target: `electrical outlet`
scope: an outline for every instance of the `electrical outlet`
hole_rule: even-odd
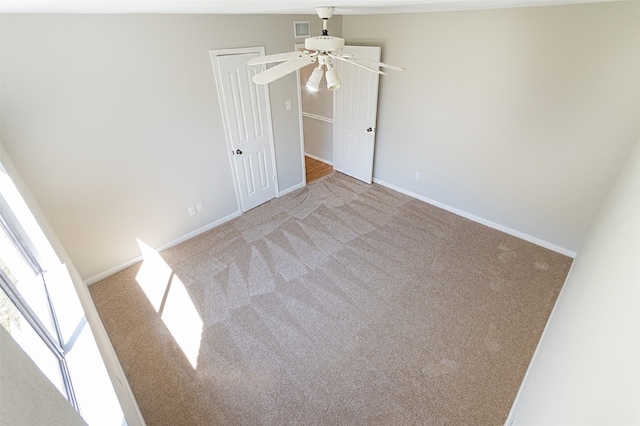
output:
[[[204,209],[203,203],[201,202],[200,202],[196,204],[196,211],[199,212],[203,211]]]
[[[415,172],[414,180],[415,178],[415,180],[419,180],[420,178],[420,172]]]
[[[189,206],[188,209],[189,215],[192,216],[196,214],[196,211],[194,206]]]

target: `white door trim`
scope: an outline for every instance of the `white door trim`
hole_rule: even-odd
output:
[[[221,73],[218,64],[217,59],[219,56],[248,54],[253,53],[257,53],[261,56],[265,56],[265,50],[264,46],[253,47],[222,49],[211,50],[210,52],[216,83],[216,88],[221,112],[223,120],[223,124],[227,146],[228,159],[234,176],[234,187],[239,210],[243,212],[246,211],[242,203],[238,183],[239,179],[237,170],[233,159],[232,146],[231,127],[227,117],[224,113],[226,104],[224,94],[220,89],[222,85]],[[274,179],[275,197],[280,193],[278,184],[276,162],[272,121],[271,106],[268,85],[265,89],[268,135],[270,144],[271,160],[274,173]],[[267,69],[265,65],[262,65],[263,69]]]
[[[298,99],[299,121],[300,136],[301,146],[301,156],[302,178],[302,185],[303,187],[307,185],[306,178],[305,151],[305,144],[303,122],[302,99],[301,92],[302,88],[300,80],[300,70],[296,70],[297,92]],[[293,46],[296,51],[301,48],[304,48],[304,43],[297,43]]]

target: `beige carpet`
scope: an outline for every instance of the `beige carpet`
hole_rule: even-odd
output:
[[[150,300],[136,281],[139,264],[89,287],[92,295],[148,425],[277,425],[281,424],[372,425],[495,425],[503,424],[571,263],[571,259],[444,211],[378,185],[367,185],[335,172],[295,192],[261,206],[223,225],[161,254],[174,273],[169,292],[167,275],[153,284],[161,297],[160,314],[167,315],[173,294],[178,290],[177,277],[184,285],[204,326],[193,326],[200,343],[195,370],[169,329],[177,325],[167,326]],[[194,318],[185,307],[184,321]]]

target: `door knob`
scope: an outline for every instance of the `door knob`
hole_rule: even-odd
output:
[[[238,148],[235,152],[236,154],[241,155],[242,153],[243,152],[239,149]]]
[[[370,133],[371,132],[373,132],[373,128],[371,127],[367,128],[366,131]]]

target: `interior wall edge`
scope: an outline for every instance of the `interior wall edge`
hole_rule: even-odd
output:
[[[278,192],[276,196],[278,198],[280,197],[288,194],[306,186],[306,182],[300,182],[300,183]]]
[[[640,352],[638,281],[640,276],[637,260],[640,253],[640,196],[640,138],[610,191],[589,231],[586,241],[574,261],[532,358],[505,424],[531,425],[548,424],[599,424],[622,425],[639,424],[640,416],[637,401],[640,394],[638,356]]]
[[[166,250],[206,232],[231,220],[238,217],[242,214],[241,210],[238,210],[230,214],[198,229],[197,229],[154,249],[159,252]],[[133,265],[143,260],[142,254],[134,258],[115,266],[95,275],[90,277],[83,282],[87,285],[92,285]]]
[[[211,50],[263,45],[268,54],[292,50],[294,19],[312,20],[310,15],[101,15],[41,14],[2,16],[2,88],[3,117],[2,138],[5,146],[84,281],[140,255],[136,237],[156,248],[239,210],[210,54]],[[304,177],[295,77],[290,76],[273,83],[270,93],[279,190],[300,184]],[[48,47],[40,55],[24,57],[23,52],[37,51],[45,33]],[[193,218],[186,209],[201,202],[205,208]],[[322,23],[317,17],[311,26],[319,34]],[[291,101],[292,111],[285,109],[286,101]],[[46,71],[41,66],[42,62],[50,64]]]
[[[550,314],[547,320],[544,328],[539,338],[532,356],[530,360],[517,392],[513,400],[504,425],[515,425],[515,421],[517,418],[516,407],[518,402],[526,391],[533,377],[533,367],[537,358],[542,356],[541,353],[541,344],[544,340],[545,336],[549,331],[550,325],[553,323],[554,315],[558,309],[559,302],[562,298],[566,288],[566,284],[570,281],[573,273],[574,273],[576,264],[575,260],[579,257],[579,253],[577,253],[572,263],[562,286],[554,303]]]
[[[522,232],[497,223],[448,205],[413,192],[389,183],[374,177],[373,182],[394,190],[455,214],[478,223],[500,231],[529,242],[569,257],[575,259],[577,253],[576,252]]]
[[[308,157],[326,164],[333,166],[333,162],[306,152],[303,154]]]
[[[638,2],[615,2],[603,4],[422,14],[344,16],[343,35],[348,43],[376,43],[384,48],[382,61],[405,67],[406,72],[381,77],[374,166],[375,177],[562,247],[572,252],[579,252],[595,215],[638,135],[639,105]],[[594,32],[595,27],[607,30]]]

